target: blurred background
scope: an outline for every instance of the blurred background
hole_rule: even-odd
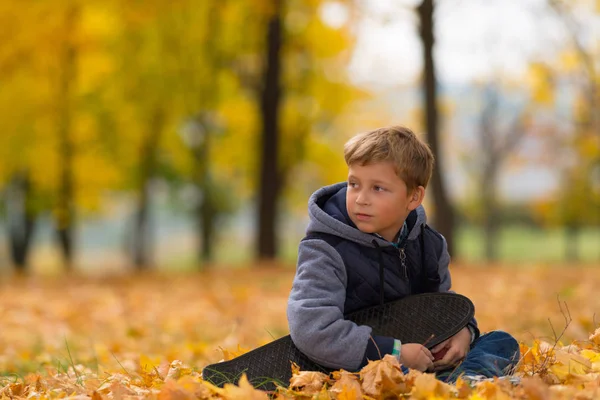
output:
[[[0,274],[81,272],[96,273],[144,270],[191,271],[226,265],[294,264],[297,246],[307,225],[307,199],[318,187],[346,179],[343,143],[356,133],[390,124],[405,124],[424,136],[436,154],[437,166],[426,196],[430,223],[447,237],[454,262],[477,265],[600,264],[600,2],[596,0],[368,0],[86,0],[0,2]]]

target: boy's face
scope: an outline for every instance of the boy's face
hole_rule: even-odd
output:
[[[391,162],[380,162],[366,165],[353,165],[349,166],[347,195],[346,200],[347,211],[351,219],[360,231],[368,233],[377,233],[390,242],[394,240],[409,213],[421,204],[423,194],[419,189],[408,194],[406,184],[395,172]]]

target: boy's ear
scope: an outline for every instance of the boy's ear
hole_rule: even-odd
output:
[[[423,186],[418,186],[418,187],[414,189],[410,199],[409,205],[408,207],[411,211],[415,209],[420,205],[422,204],[425,194],[425,190]]]

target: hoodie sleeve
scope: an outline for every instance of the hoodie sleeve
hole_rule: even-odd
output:
[[[291,337],[296,346],[311,359],[320,364],[330,368],[341,368],[353,371],[357,370],[366,363],[366,358],[373,359],[371,356],[379,351],[381,355],[393,352],[394,338],[371,336],[371,327],[361,326],[344,319],[344,308],[347,279],[343,261],[335,249],[323,240],[317,239],[310,239],[300,242],[297,269],[289,299],[287,313]]]
[[[449,270],[450,257],[449,253],[446,239],[442,235],[443,243],[442,250],[440,255],[438,263],[439,267],[440,285],[439,292],[445,292],[449,291],[453,292],[451,289],[451,278]],[[472,342],[480,336],[480,331],[479,331],[476,319],[473,317],[467,326],[472,334]]]

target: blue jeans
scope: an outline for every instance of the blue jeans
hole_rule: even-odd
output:
[[[436,378],[447,383],[454,383],[460,375],[482,375],[489,378],[503,376],[511,374],[520,357],[520,350],[517,341],[508,333],[501,331],[492,331],[482,335],[471,344],[470,350],[463,361],[457,367],[436,373]]]

